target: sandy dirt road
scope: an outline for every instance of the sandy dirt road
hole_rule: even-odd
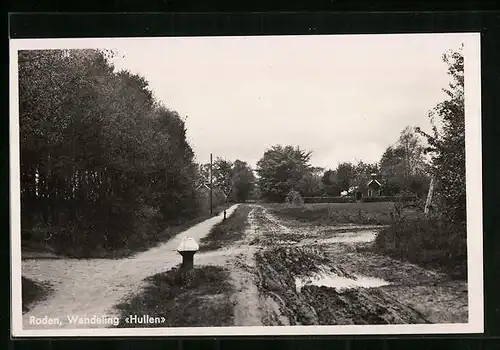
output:
[[[51,283],[54,291],[48,298],[33,306],[28,312],[23,315],[23,328],[28,329],[43,329],[44,326],[30,324],[30,317],[42,318],[47,317],[60,320],[60,325],[47,325],[46,328],[73,328],[96,327],[96,325],[75,325],[68,322],[68,317],[75,316],[91,317],[95,315],[109,317],[116,316],[119,312],[113,307],[128,296],[139,293],[144,285],[143,280],[150,276],[167,270],[180,263],[181,257],[175,250],[183,237],[191,237],[198,241],[209,233],[210,229],[222,220],[223,213],[200,223],[177,235],[170,240],[156,247],[128,258],[115,260],[105,259],[31,259],[22,261],[22,275],[35,281]],[[217,262],[225,252],[208,252],[204,254],[201,253],[195,257],[195,264],[203,264],[205,260]],[[226,211],[228,216],[237,208],[237,204]]]

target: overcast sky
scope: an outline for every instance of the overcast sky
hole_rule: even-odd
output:
[[[441,89],[450,82],[441,56],[446,50],[458,48],[464,40],[460,35],[429,34],[425,35],[292,36],[258,37],[169,38],[141,40],[119,41],[114,46],[120,56],[115,62],[115,66],[144,76],[149,82],[155,96],[168,107],[187,117],[186,125],[189,141],[195,152],[198,161],[207,162],[210,153],[231,160],[240,159],[254,166],[268,147],[275,144],[296,145],[313,152],[311,164],[333,169],[339,162],[361,160],[376,163],[387,146],[396,141],[401,130],[408,125],[417,125],[430,130],[428,111],[445,97]]]

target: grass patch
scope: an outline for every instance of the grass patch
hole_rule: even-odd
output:
[[[249,213],[251,209],[248,205],[240,205],[227,219],[212,227],[212,228],[207,236],[203,237],[200,241],[200,251],[214,250],[230,244],[242,238],[243,235],[248,223],[247,221]]]
[[[460,279],[467,279],[467,244],[466,227],[458,225],[452,225],[435,219],[421,220],[399,220],[395,222],[389,227],[380,232],[375,241],[373,248],[374,252],[380,253],[426,267],[440,270],[448,274],[453,278]]]
[[[231,326],[233,322],[233,311],[234,305],[230,297],[232,293],[232,286],[229,281],[229,271],[223,268],[214,266],[206,266],[194,269],[194,277],[190,282],[184,285],[180,283],[177,277],[179,269],[175,268],[163,273],[152,276],[147,279],[151,284],[140,294],[134,297],[128,302],[117,306],[121,313],[119,328],[152,327],[198,327]],[[124,321],[130,315],[157,317],[165,321],[160,324],[129,324]]]
[[[22,277],[22,309],[23,313],[29,311],[31,306],[32,305],[37,302],[45,299],[49,295],[52,290],[49,284],[39,283],[27,278]]]
[[[55,259],[59,258],[54,249],[49,245],[45,243],[41,242],[36,242],[26,240],[21,242],[21,259],[35,259],[39,258],[50,259]]]
[[[394,221],[393,216],[394,204],[391,202],[382,202],[362,203],[334,203],[306,204],[302,206],[289,206],[280,204],[268,205],[271,212],[285,219],[295,220],[306,223],[312,223],[318,225],[349,224],[347,223],[374,225],[389,225]],[[418,218],[421,214],[415,210],[411,209],[405,209],[404,216],[410,218]]]

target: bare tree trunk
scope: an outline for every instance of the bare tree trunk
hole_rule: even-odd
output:
[[[435,178],[434,175],[431,179],[430,185],[426,201],[425,206],[424,213],[426,217],[428,216],[430,208],[432,201],[433,194],[435,185]]]

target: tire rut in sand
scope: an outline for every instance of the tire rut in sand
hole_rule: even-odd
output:
[[[262,326],[262,313],[259,300],[259,292],[256,286],[255,275],[251,273],[250,269],[254,266],[253,257],[253,252],[250,251],[236,256],[231,268],[230,276],[235,289],[233,296],[234,308],[234,326]]]
[[[256,218],[263,208],[257,205],[251,205],[252,208],[248,215],[247,222],[247,227],[243,239],[233,249],[243,249],[244,251],[233,258],[231,265],[231,279],[235,289],[233,296],[234,307],[234,320],[235,326],[266,326],[289,325],[290,323],[287,317],[282,314],[280,306],[275,299],[268,294],[261,293],[262,276],[257,268],[255,258],[261,248],[254,245],[265,232],[259,224]]]
[[[372,325],[379,324],[424,324],[430,322],[426,319],[417,311],[391,298],[384,292],[382,288],[364,288],[341,291],[332,288],[312,286],[305,286],[301,292],[317,312],[319,316],[318,321],[320,325],[343,324],[368,324]]]

